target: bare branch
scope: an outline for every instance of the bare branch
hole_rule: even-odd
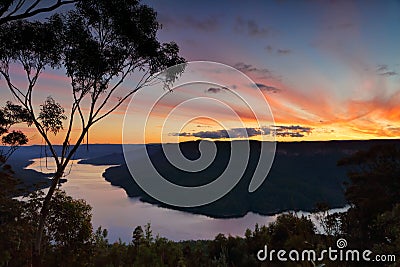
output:
[[[37,0],[24,12],[28,13],[34,9],[40,2],[40,0]]]
[[[114,92],[124,81],[124,80],[130,72],[132,70],[129,68],[122,76],[120,80],[109,90],[109,92],[106,97],[101,104],[97,109],[93,117],[95,118],[103,108],[106,104]]]
[[[109,115],[122,105],[126,100],[127,99],[139,90],[144,87],[148,86],[150,81],[154,80],[154,77],[148,75],[149,69],[142,77],[137,86],[123,97],[110,109],[102,115],[100,117],[96,118],[93,120],[93,124],[108,116]],[[145,79],[143,78],[146,77]]]
[[[60,162],[56,152],[45,130],[36,118],[35,115],[33,106],[32,101],[32,92],[36,82],[40,74],[40,70],[39,68],[36,72],[35,77],[31,80],[35,82],[29,84],[27,97],[28,107],[28,111],[30,111],[32,119],[37,129],[41,135],[44,139],[48,146],[52,155],[55,160],[57,166],[59,166]]]
[[[14,14],[17,13],[21,9],[25,1],[26,0],[20,0],[12,12],[0,18],[0,25],[6,23],[10,21],[21,19],[25,19],[36,15],[42,13],[53,11],[58,8],[64,5],[71,4],[76,2],[76,0],[57,0],[57,2],[52,5],[46,7],[34,9],[39,4],[36,2],[40,2],[40,0],[38,0],[26,9],[26,10],[19,14]],[[4,11],[3,14],[5,13]]]
[[[25,1],[26,0],[19,0],[17,4],[16,4],[14,9],[7,15],[8,16],[6,17],[11,16],[17,12],[23,5]]]
[[[10,90],[12,94],[20,103],[24,105],[25,108],[27,108],[26,102],[22,100],[22,98],[26,99],[27,96],[21,92],[22,91],[12,84],[10,77],[7,70],[7,72],[5,72],[0,70],[0,72],[3,76],[5,79]],[[21,95],[18,95],[19,94]]]
[[[82,92],[78,100],[75,90],[73,88],[73,95],[75,103],[77,103],[77,107],[80,117],[82,125],[82,128],[85,128],[85,119],[79,103],[80,103],[84,96]]]
[[[77,141],[73,146],[73,147],[68,154],[68,155],[65,159],[61,166],[62,169],[65,169],[79,147],[84,139],[84,138],[88,131],[90,127],[90,125],[86,126],[88,127],[83,128],[79,137]]]
[[[7,10],[9,7],[5,5],[4,4],[3,8],[0,9],[0,17],[4,15],[4,14]]]
[[[27,89],[27,93],[23,94],[21,90],[12,84],[10,77],[8,73],[2,70],[0,70],[1,73],[5,79],[9,88],[11,92],[16,98],[29,112],[33,122],[41,136],[43,137],[51,152],[51,153],[55,160],[57,165],[61,164],[60,163],[57,155],[52,144],[47,136],[46,132],[38,121],[35,116],[34,110],[32,102],[32,92],[38,78],[41,72],[42,66],[38,66],[34,75],[32,79],[29,68],[25,70],[29,84]]]
[[[61,163],[63,162],[65,155],[66,152],[69,145],[69,140],[72,129],[75,113],[77,108],[76,103],[73,103],[71,110],[70,118],[68,127],[63,144],[62,145],[61,159]]]

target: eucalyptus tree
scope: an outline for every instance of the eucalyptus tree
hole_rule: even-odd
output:
[[[98,122],[111,114],[137,91],[154,83],[162,83],[168,87],[183,70],[185,60],[179,56],[179,49],[176,43],[161,43],[156,36],[161,26],[157,20],[157,14],[153,9],[134,0],[88,0],[77,2],[74,9],[65,14],[55,15],[44,21],[32,21],[20,20],[2,24],[0,28],[0,73],[12,95],[29,114],[31,121],[46,144],[50,155],[55,161],[56,168],[51,185],[41,207],[39,220],[34,245],[34,265],[40,265],[41,243],[44,227],[49,214],[49,207],[55,190],[67,167],[78,148],[88,136],[89,129]],[[70,107],[64,108],[52,95],[42,100],[42,104],[38,104],[35,93],[45,69],[57,69],[64,72],[69,81],[69,91],[72,99]],[[161,79],[153,74],[180,63],[180,68],[175,68]],[[60,152],[55,148],[53,135],[64,135]],[[25,75],[25,85],[19,80],[21,72]],[[129,77],[136,82],[124,83]],[[127,91],[126,86],[131,86]]]
[[[12,126],[22,123],[26,123],[29,127],[32,123],[28,110],[24,108],[20,105],[16,105],[9,101],[7,101],[6,106],[0,109],[0,134],[2,147],[0,147],[0,172],[6,163],[9,157],[15,152],[17,148],[28,143],[28,138],[22,131],[18,130],[11,130]]]

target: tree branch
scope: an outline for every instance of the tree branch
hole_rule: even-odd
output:
[[[12,84],[10,77],[8,73],[8,70],[5,72],[1,70],[0,71],[0,72],[3,76],[4,77],[11,92],[14,97],[22,104],[23,104],[25,108],[27,106],[25,102],[24,102],[21,97],[22,96],[25,100],[27,96],[24,94],[23,94],[21,90]],[[20,97],[17,93],[18,93],[21,95]]]
[[[29,79],[33,82],[29,82],[29,86],[27,92],[27,102],[28,104],[26,108],[27,108],[31,115],[32,120],[34,123],[37,129],[41,135],[44,139],[46,143],[49,147],[51,153],[55,161],[57,166],[59,166],[60,162],[56,152],[50,140],[49,139],[47,134],[45,130],[36,118],[35,115],[33,106],[32,101],[32,92],[39,75],[40,75],[40,69],[41,68],[37,69],[36,73],[33,79]],[[28,77],[30,77],[28,71],[27,72]]]
[[[40,0],[36,0],[25,12],[26,13],[28,13],[37,6],[40,2]]]
[[[117,109],[121,104],[125,102],[125,100],[131,96],[139,90],[144,87],[148,85],[147,83],[153,80],[155,78],[151,76],[147,76],[148,72],[150,71],[146,71],[142,78],[135,88],[132,90],[119,100],[117,104],[116,104],[109,110],[105,113],[99,117],[94,119],[93,122],[93,124],[97,122],[106,117]],[[143,78],[146,77],[146,76],[148,77],[145,79]]]
[[[6,23],[10,21],[21,19],[25,19],[34,16],[38,14],[52,11],[64,5],[75,3],[78,0],[64,0],[66,1],[59,0],[54,4],[50,6],[36,9],[34,9],[37,5],[40,0],[38,0],[34,3],[26,10],[22,13],[14,15],[17,12],[22,8],[23,4],[19,6],[20,2],[25,2],[24,0],[20,0],[16,7],[13,11],[3,17],[0,18],[0,25]]]
[[[26,0],[19,0],[15,7],[13,11],[12,11],[6,16],[9,17],[7,16],[12,16],[14,14],[22,7],[25,1]]]
[[[86,127],[85,126],[85,119],[82,111],[80,105],[77,105],[78,113],[79,113],[82,125],[82,128]],[[77,99],[76,93],[73,87],[73,93],[74,101],[77,102],[78,102],[78,97]],[[80,102],[83,98],[84,97],[83,93],[81,93],[79,102],[80,104]]]
[[[124,80],[130,72],[132,70],[129,68],[122,76],[120,80],[113,86],[100,106],[99,106],[94,114],[94,118],[96,117],[106,104],[111,96],[112,96],[113,92],[118,88],[118,86],[122,84]]]
[[[71,111],[69,123],[66,135],[65,136],[64,141],[62,145],[61,159],[61,163],[62,165],[65,155],[66,151],[69,145],[69,140],[72,129],[74,118],[77,107],[75,101],[72,106]]]

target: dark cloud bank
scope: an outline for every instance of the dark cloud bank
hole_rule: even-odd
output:
[[[192,132],[171,133],[170,135],[175,136],[191,137],[202,138],[214,139],[231,138],[241,138],[252,137],[262,135],[269,135],[273,134],[277,137],[290,137],[299,138],[311,133],[313,129],[309,127],[305,127],[298,125],[285,126],[281,125],[277,125],[275,126],[266,127],[258,128],[234,128],[227,130],[204,131]]]

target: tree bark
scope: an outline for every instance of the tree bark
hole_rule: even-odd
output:
[[[47,194],[46,194],[39,216],[39,223],[35,234],[35,238],[33,246],[32,261],[32,267],[42,267],[42,257],[41,252],[42,240],[45,224],[49,211],[51,200],[57,186],[62,176],[64,171],[60,168],[55,174],[52,180],[52,183]]]

